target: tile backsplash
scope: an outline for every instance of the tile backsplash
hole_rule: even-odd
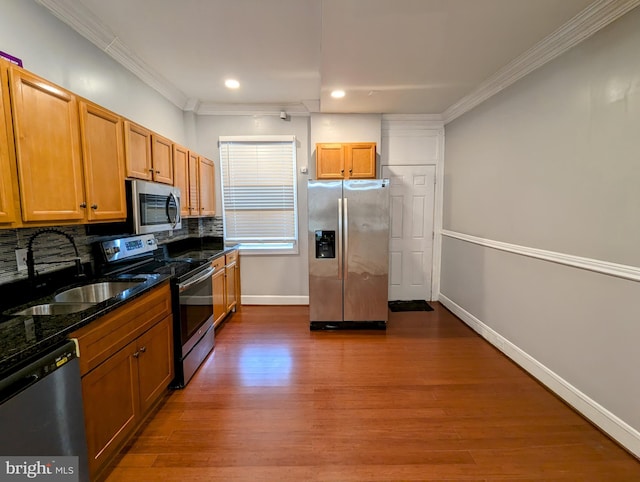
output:
[[[36,270],[41,273],[55,270],[67,266],[74,266],[75,253],[67,238],[58,234],[48,233],[37,236],[33,244]],[[27,248],[28,242],[31,236],[42,228],[0,229],[0,284],[11,282],[27,277],[27,271],[18,271],[15,252],[16,248]],[[223,236],[223,225],[221,216],[209,218],[193,218],[183,219],[183,227],[179,231],[155,233],[160,245],[174,240],[188,237]],[[83,263],[92,262],[92,244],[104,237],[86,235],[85,225],[78,226],[56,226],[55,228],[73,237]]]

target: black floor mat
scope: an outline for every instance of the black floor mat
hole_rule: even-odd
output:
[[[424,300],[411,300],[409,301],[389,301],[388,303],[389,309],[393,312],[416,311],[433,311],[433,308]]]

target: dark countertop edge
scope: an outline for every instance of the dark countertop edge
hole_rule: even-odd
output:
[[[170,275],[159,275],[145,276],[147,280],[119,295],[99,303],[92,307],[80,312],[62,315],[37,317],[29,316],[12,316],[8,322],[27,322],[32,321],[37,325],[45,325],[45,330],[52,331],[43,338],[33,343],[5,358],[0,361],[0,379],[38,358],[47,352],[66,342],[70,333],[123,306],[127,303],[170,281]],[[96,278],[90,282],[110,281],[128,279],[138,279],[144,276],[134,275],[121,275],[116,278],[112,277]],[[11,311],[16,311],[50,301],[53,297],[49,296],[15,308]],[[1,340],[0,348],[5,341]],[[17,332],[21,329],[16,327]]]

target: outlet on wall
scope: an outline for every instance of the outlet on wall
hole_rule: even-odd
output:
[[[15,250],[17,267],[18,271],[22,271],[27,270],[27,261],[26,263],[27,255],[27,248],[20,248],[22,249],[17,249]]]

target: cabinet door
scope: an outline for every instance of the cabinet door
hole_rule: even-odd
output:
[[[192,152],[189,152],[189,164],[188,162],[189,170],[189,202],[190,210],[189,214],[192,216],[198,216],[200,213],[200,190],[199,183],[200,157],[196,154]]]
[[[153,172],[151,158],[151,132],[143,127],[128,121],[124,121],[125,158],[126,166],[126,176],[150,181],[153,180]]]
[[[82,221],[85,217],[85,206],[77,102],[72,94],[36,76],[16,67],[11,67],[9,71],[11,88],[13,119],[22,211],[23,221]]]
[[[157,182],[173,185],[173,144],[170,140],[156,134],[152,134],[152,154],[153,180]]]
[[[125,189],[123,128],[122,119],[115,114],[103,108],[91,103],[80,101],[80,121],[85,185],[88,207],[87,217],[89,221],[103,221],[124,220],[127,214]]]
[[[344,178],[359,179],[372,179],[376,178],[376,147],[375,143],[354,143],[346,145],[345,155],[347,171]]]
[[[214,164],[212,161],[201,157],[199,165],[200,195],[200,214],[204,216],[211,216],[215,214],[214,180],[215,179]]]
[[[316,144],[316,179],[341,179],[344,177],[345,163],[345,156],[343,144]]]
[[[217,326],[224,318],[226,314],[225,283],[225,275],[224,258],[216,260],[214,259],[213,264],[216,269],[212,278],[213,289],[213,310],[214,326]]]
[[[237,300],[236,295],[236,262],[234,261],[225,267],[225,279],[226,301],[226,311],[227,313],[235,309]]]
[[[137,339],[137,351],[132,355],[138,359],[140,406],[141,413],[145,413],[165,391],[173,378],[174,371],[173,358],[172,316],[167,316],[144,334]]]
[[[14,193],[14,184],[17,189],[17,181],[14,157],[13,138],[13,133],[10,129],[12,125],[8,89],[8,78],[7,67],[4,62],[0,62],[0,78],[2,83],[0,86],[0,224],[13,223],[18,220],[18,215],[15,210]]]
[[[181,193],[181,216],[184,217],[188,216],[190,212],[189,194],[189,167],[188,163],[189,159],[189,151],[185,148],[176,144],[173,144],[174,186],[180,189]]]
[[[133,355],[136,350],[134,341],[120,350],[82,378],[82,385],[87,442],[89,455],[89,468],[93,478],[117,451],[135,427],[139,417],[138,378],[138,364]]]

